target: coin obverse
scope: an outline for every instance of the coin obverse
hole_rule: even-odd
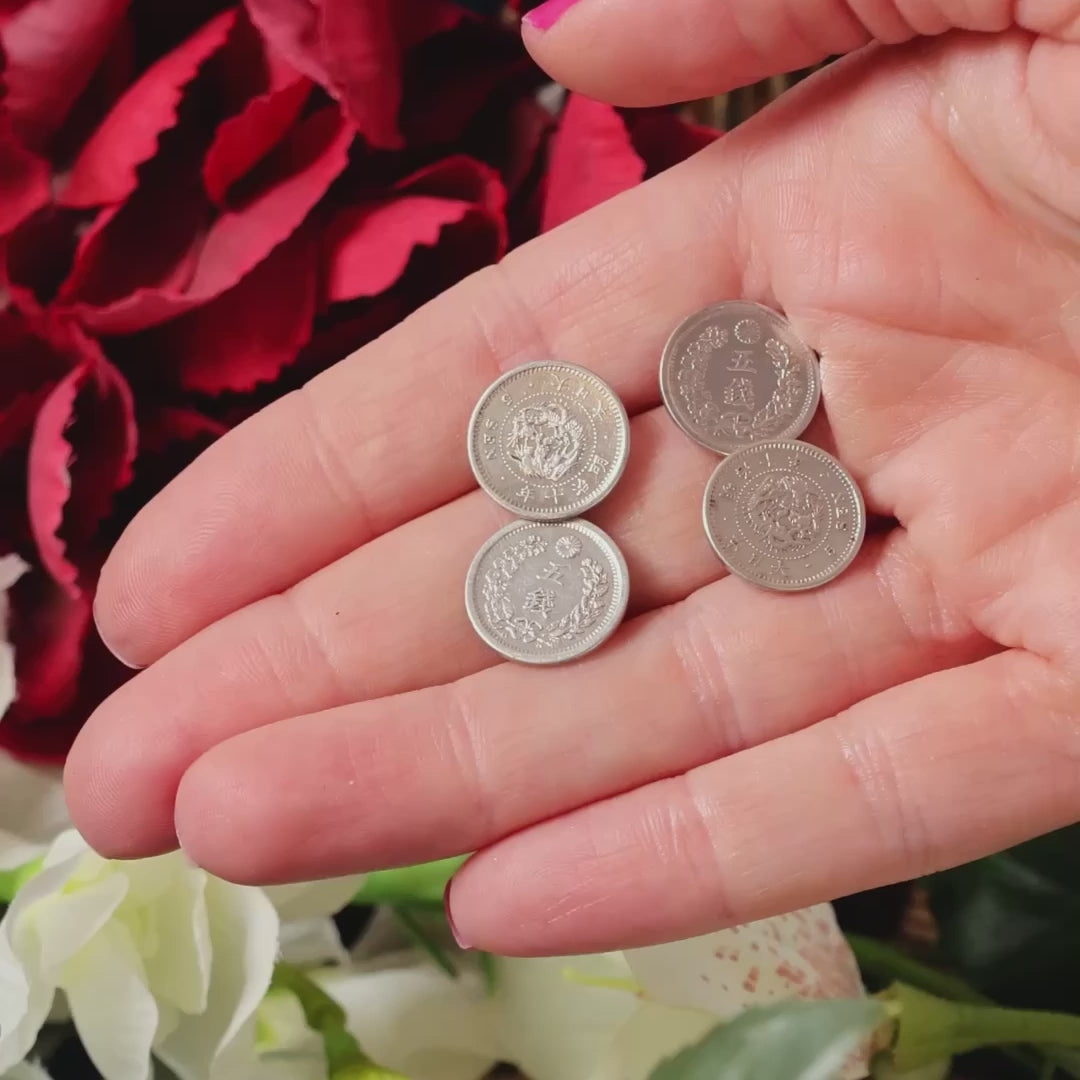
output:
[[[623,556],[612,540],[601,530],[587,521],[561,522],[515,522],[496,533],[480,550],[469,569],[466,584],[466,607],[474,629],[487,644],[508,659],[530,664],[555,664],[575,660],[600,646],[618,627],[628,606],[629,576]]]
[[[660,366],[661,391],[665,405],[678,426],[695,441],[718,453],[729,454],[763,440],[797,438],[808,426],[818,406],[821,392],[818,362],[814,352],[798,338],[783,315],[761,305],[743,300],[717,303],[689,317],[675,329],[665,347]]]
[[[600,502],[617,484],[628,460],[630,435],[628,416],[619,398],[603,380],[586,369],[565,363],[547,362],[524,365],[501,377],[483,394],[472,415],[468,435],[469,459],[479,484],[497,503],[526,519],[558,520],[576,517]]]
[[[814,446],[791,439],[757,444],[723,460],[707,484],[703,508],[705,529],[714,550],[733,573],[766,588],[783,591],[799,591],[819,587],[840,575],[854,561],[866,535],[866,515],[863,497],[853,478],[835,458]]]

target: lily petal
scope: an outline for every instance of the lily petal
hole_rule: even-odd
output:
[[[61,984],[67,995],[73,1021],[89,1057],[105,1080],[147,1080],[151,1072],[150,1052],[160,1017],[154,997],[148,987],[141,957],[127,929],[117,921],[110,921],[68,961],[62,974]]]

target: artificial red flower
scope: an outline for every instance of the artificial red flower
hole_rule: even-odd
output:
[[[0,470],[5,502],[0,521],[0,554],[16,552],[32,567],[12,588],[10,634],[15,647],[18,697],[0,724],[0,745],[26,756],[59,758],[88,712],[129,673],[108,656],[93,630],[91,612],[97,572],[111,543],[138,508],[229,426],[384,331],[439,291],[533,235],[689,154],[713,137],[664,110],[622,111],[572,96],[561,111],[541,103],[542,84],[503,8],[438,0],[199,0],[164,6],[154,0],[1,0],[0,5],[0,273]]]

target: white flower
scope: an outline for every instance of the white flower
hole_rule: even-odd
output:
[[[496,1062],[496,1002],[485,994],[482,978],[471,961],[463,957],[458,978],[451,978],[418,952],[386,954],[373,967],[329,968],[314,974],[315,981],[345,1009],[348,1029],[365,1053],[382,1067],[399,1072],[413,1080],[481,1080]],[[264,1068],[278,1061],[291,1061],[295,1079],[326,1077],[321,1041],[308,1030],[297,1000],[288,993],[272,992],[259,1009],[258,1023]]]
[[[59,770],[28,766],[0,750],[0,871],[13,870],[39,857],[59,834],[71,825],[63,795],[61,775]]]
[[[10,554],[0,557],[0,719],[4,715],[16,696],[14,651],[7,639],[7,631],[9,615],[9,603],[7,592],[29,567],[16,555]]]
[[[800,912],[669,945],[587,957],[535,960],[502,959],[498,963],[499,994],[501,1001],[500,1056],[515,1063],[534,1080],[643,1080],[661,1060],[701,1038],[720,1021],[731,1019],[747,1008],[793,998],[854,997],[864,993],[854,959],[827,904]],[[866,1075],[865,1061],[853,1061],[844,1076],[852,1078]]]
[[[151,1051],[182,1080],[202,1080],[234,1072],[254,1057],[254,1013],[269,984],[279,943],[279,914],[265,890],[228,884],[192,866],[180,852],[126,863],[101,859],[73,829],[59,836],[45,855],[43,870],[20,889],[0,925],[0,1073],[27,1055],[59,989],[64,992],[78,1034],[97,1070],[108,1080],[148,1080]],[[284,905],[313,918],[320,908],[301,889],[281,897]],[[351,894],[357,883],[322,884],[311,889],[327,903]]]
[[[2,1076],[0,1080],[52,1080],[46,1070],[36,1063],[25,1061],[16,1065]]]

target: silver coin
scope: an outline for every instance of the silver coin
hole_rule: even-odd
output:
[[[661,394],[670,414],[682,430],[697,442],[718,453],[729,454],[766,439],[797,438],[807,428],[820,402],[820,379],[817,358],[811,349],[796,336],[784,316],[758,304],[741,300],[712,305],[685,320],[674,332],[664,348],[660,372]]]
[[[466,604],[470,621],[484,642],[508,659],[531,664],[554,664],[577,659],[601,645],[619,627],[628,604],[629,576],[623,556],[612,540],[601,530],[583,519],[559,523],[515,522],[496,533],[476,555],[466,580]]]
[[[707,484],[703,508],[706,533],[715,551],[733,573],[766,588],[784,591],[810,590],[834,579],[849,566],[862,546],[866,530],[866,513],[863,498],[855,481],[837,460],[820,449],[794,439],[761,443],[724,459]]]
[[[500,378],[482,395],[470,421],[468,437],[469,459],[479,484],[496,502],[522,517],[535,520],[562,520],[580,515],[606,497],[620,479],[628,458],[630,436],[628,416],[619,398],[603,380],[584,368],[557,361],[523,365]]]

